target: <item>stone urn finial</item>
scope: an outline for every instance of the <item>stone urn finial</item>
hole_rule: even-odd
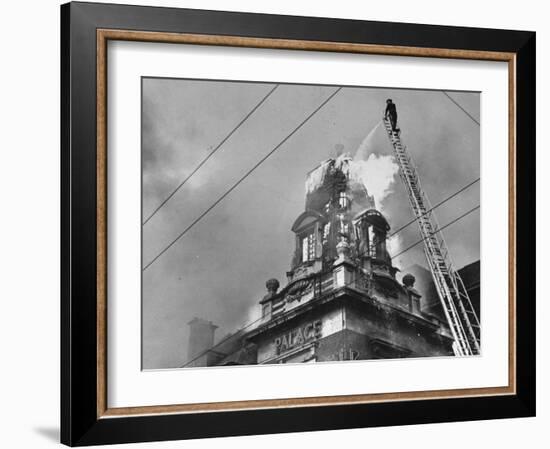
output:
[[[272,296],[276,294],[278,289],[280,285],[278,280],[274,278],[272,278],[267,281],[266,282],[266,286],[268,293],[269,296]]]
[[[341,235],[340,240],[336,246],[336,253],[337,251],[338,258],[336,262],[341,262],[339,261],[347,260],[349,257],[350,249],[350,245],[348,242],[348,240],[345,235]]]
[[[404,275],[402,279],[403,284],[408,288],[413,288],[416,279],[415,278],[411,273]]]

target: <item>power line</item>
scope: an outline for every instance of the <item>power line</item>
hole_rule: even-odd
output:
[[[479,126],[480,124],[478,120],[477,120],[465,109],[454,99],[448,94],[444,91],[440,91],[445,95],[458,107],[471,119]]]
[[[325,100],[315,109],[289,134],[257,163],[248,171],[229,189],[188,226],[167,246],[142,269],[143,272],[149,267],[193,227],[205,216],[222,201],[242,182],[255,170],[273,154],[285,143],[307,122],[324,106],[343,88],[339,87]]]
[[[185,183],[211,158],[217,151],[248,119],[267,99],[279,86],[279,84],[277,84],[257,103],[251,111],[247,113],[241,121],[230,131],[208,155],[203,159],[183,181],[173,190],[145,220],[142,224],[142,227],[164,206]]]
[[[446,228],[450,226],[471,213],[480,208],[480,205],[478,205],[458,217],[435,231],[431,233],[426,237],[421,239],[408,247],[397,254],[390,257],[393,259],[401,255],[419,244],[423,242],[430,237],[442,231]]]
[[[457,191],[453,194],[445,199],[441,201],[418,217],[410,221],[399,228],[387,237],[390,238],[397,234],[409,226],[417,221],[421,218],[437,208],[467,189],[474,184],[480,181],[480,178],[477,178]]]

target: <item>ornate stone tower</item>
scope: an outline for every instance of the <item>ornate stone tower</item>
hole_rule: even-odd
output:
[[[369,195],[358,174],[359,166],[354,163],[349,156],[343,155],[336,159],[330,159],[308,174],[306,185],[306,201],[305,210],[296,220],[291,229],[295,233],[296,247],[290,270],[287,274],[289,282],[309,274],[331,270],[336,262],[345,260],[369,271],[374,269],[385,272],[394,278],[396,270],[392,265],[386,246],[387,233],[390,227],[383,215],[376,209],[373,197]]]
[[[347,154],[323,162],[307,175],[305,210],[295,221],[291,229],[295,237],[295,250],[287,276],[287,285],[279,290],[279,284],[275,279],[267,282],[268,293],[260,302],[262,309],[262,324],[246,335],[246,341],[257,347],[257,363],[277,363],[452,355],[452,340],[446,323],[437,317],[423,312],[420,305],[420,295],[414,288],[414,276],[405,276],[402,285],[396,278],[396,271],[386,247],[387,234],[390,228],[388,221],[376,208],[374,200],[368,193],[360,177],[360,167]]]

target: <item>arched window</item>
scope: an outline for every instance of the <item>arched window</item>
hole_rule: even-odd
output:
[[[296,220],[291,230],[296,234],[296,248],[295,257],[292,263],[296,265],[302,263],[311,262],[321,257],[322,247],[322,241],[328,237],[329,228],[324,228],[327,221],[324,215],[319,212],[310,210],[305,210]]]

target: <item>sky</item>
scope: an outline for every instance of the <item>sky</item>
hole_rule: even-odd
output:
[[[374,191],[381,173],[392,173],[392,148],[381,122],[387,98],[392,98],[397,107],[403,142],[414,160],[424,189],[432,204],[436,204],[480,176],[480,127],[440,91],[412,90],[359,87],[345,87],[189,231],[143,272],[142,311],[143,369],[181,367],[187,360],[188,322],[195,317],[211,320],[219,327],[216,332],[216,341],[260,316],[259,300],[266,294],[265,281],[274,277],[284,286],[294,248],[293,222],[304,209],[306,175],[322,161],[343,151],[354,155],[361,145],[361,157],[379,163],[370,167]],[[220,81],[144,78],[142,88],[142,215],[144,220],[251,110],[273,88],[275,84]],[[142,262],[146,265],[335,91],[335,86],[281,84],[268,98],[201,168],[142,228]],[[444,235],[457,268],[479,259],[480,215],[478,210],[444,230]],[[377,204],[394,230],[414,218],[403,183],[397,175],[391,176]],[[436,210],[439,223],[444,225],[480,203],[479,182]],[[449,95],[480,122],[480,93],[448,91]],[[420,240],[417,225],[410,225],[389,244],[390,252],[394,254]],[[426,265],[421,244],[392,261],[400,270],[415,264]]]

